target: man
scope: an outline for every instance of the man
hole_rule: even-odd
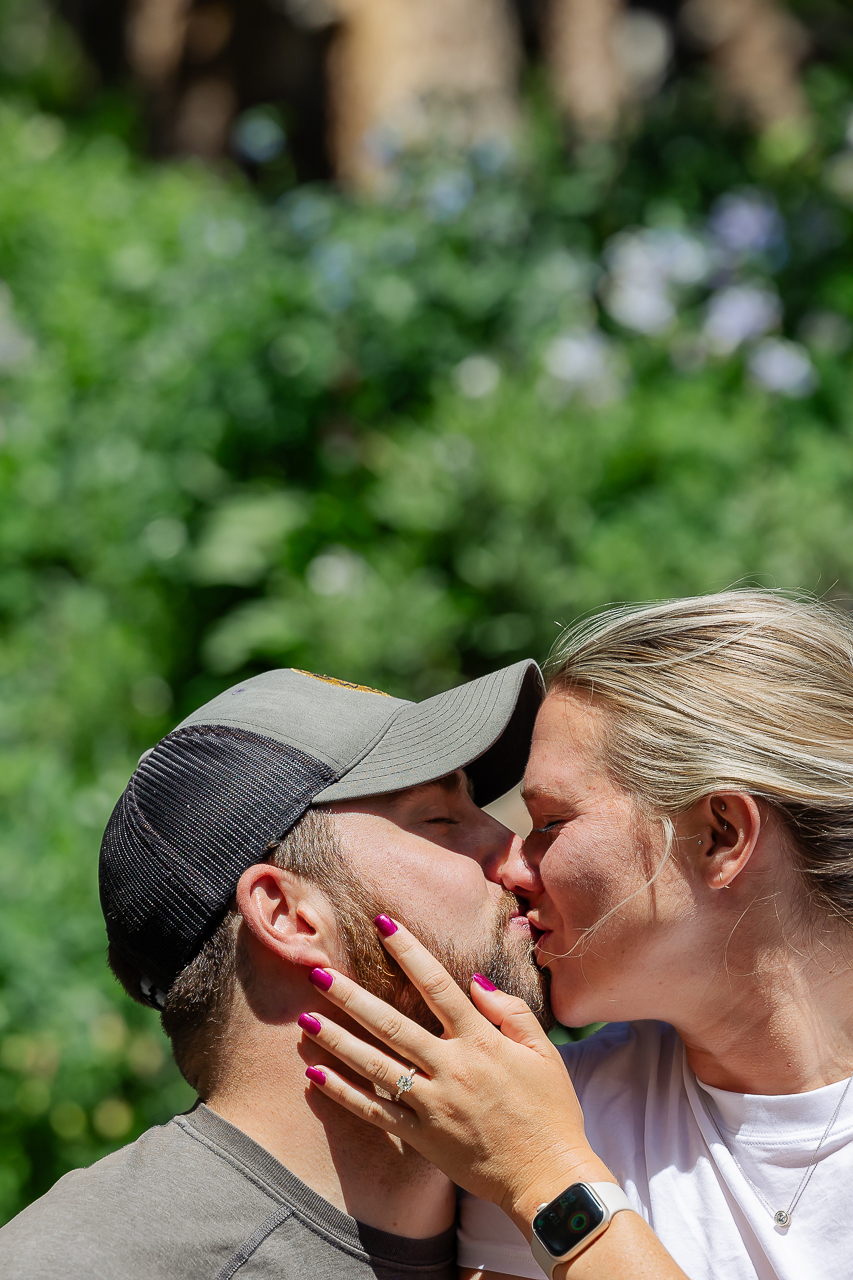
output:
[[[6,1280],[225,1280],[231,1276],[448,1280],[455,1275],[455,1200],[450,1182],[412,1150],[353,1119],[306,1089],[305,1066],[323,1067],[316,1045],[303,1048],[299,1020],[304,1008],[324,1008],[314,971],[330,965],[346,970],[427,1023],[430,1016],[378,943],[372,917],[387,910],[419,933],[465,985],[477,971],[542,1008],[541,981],[530,956],[529,928],[512,895],[484,875],[504,859],[513,837],[479,808],[510,788],[523,772],[543,685],[535,663],[523,662],[416,705],[303,671],[271,671],[230,689],[193,714],[143,757],[111,817],[101,849],[101,893],[113,969],[129,994],[159,1009],[179,1067],[204,1102],[89,1169],[74,1171],[0,1232],[0,1272]]]

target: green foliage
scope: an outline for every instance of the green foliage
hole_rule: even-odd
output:
[[[485,152],[465,163],[434,157],[408,167],[387,200],[366,206],[322,190],[297,190],[272,207],[196,168],[141,168],[113,136],[68,132],[55,117],[5,105],[0,120],[0,638],[0,1215],[9,1216],[67,1169],[89,1161],[188,1103],[149,1012],[127,1002],[106,971],[96,888],[97,849],[105,820],[138,755],[193,706],[236,679],[271,665],[305,666],[417,698],[530,652],[544,657],[561,624],[604,602],[710,590],[744,579],[848,595],[853,581],[850,320],[853,315],[853,258],[849,240],[853,153],[844,138],[849,89],[815,84],[824,140],[781,168],[750,140],[720,132],[707,116],[701,91],[676,88],[626,149],[589,148],[568,163],[543,117],[521,162]],[[724,294],[731,306],[764,306],[797,346],[754,332],[741,342],[708,325]],[[734,192],[766,230],[744,250],[723,249],[716,200]]]

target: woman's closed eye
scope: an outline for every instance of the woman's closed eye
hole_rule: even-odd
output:
[[[570,821],[568,817],[553,820],[540,827],[533,827],[532,834],[541,834],[550,832]]]

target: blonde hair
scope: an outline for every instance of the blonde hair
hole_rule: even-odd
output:
[[[810,598],[773,591],[746,589],[646,605],[613,607],[570,628],[559,641],[548,664],[550,690],[587,694],[607,712],[606,761],[613,780],[670,829],[669,818],[717,790],[742,790],[771,806],[786,828],[805,887],[804,902],[853,923],[853,622],[836,607]]]

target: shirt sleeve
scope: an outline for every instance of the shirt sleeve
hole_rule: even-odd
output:
[[[457,1262],[460,1267],[477,1269],[537,1280],[543,1280],[544,1273],[534,1260],[527,1241],[508,1216],[496,1205],[463,1192],[460,1197]]]

